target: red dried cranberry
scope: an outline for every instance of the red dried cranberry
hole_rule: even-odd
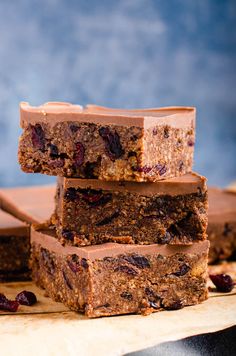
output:
[[[78,131],[79,129],[79,127],[77,125],[73,124],[70,125],[70,130],[74,133]]]
[[[176,276],[182,276],[186,274],[190,269],[190,266],[184,263],[180,268],[180,270],[174,273],[172,273]]]
[[[130,140],[134,142],[135,141],[137,141],[139,137],[136,135],[132,135],[130,138]]]
[[[77,192],[75,188],[71,187],[67,189],[64,195],[65,199],[68,201],[75,201],[77,197]]]
[[[169,138],[169,130],[168,126],[165,126],[164,129],[164,136],[165,138]]]
[[[160,237],[158,236],[157,240],[159,244],[167,244],[171,241],[172,237],[170,233],[167,231],[166,231],[165,235],[162,237]]]
[[[150,267],[150,263],[149,261],[146,257],[138,255],[132,255],[130,256],[126,256],[125,255],[124,260],[141,269],[148,268]]]
[[[2,310],[12,312],[16,312],[18,310],[19,304],[17,301],[13,301],[8,299],[4,294],[0,294],[0,310]]]
[[[75,164],[76,167],[80,167],[84,162],[85,148],[83,144],[79,142],[78,141],[75,145],[76,149],[74,156],[74,160]]]
[[[215,275],[210,275],[210,278],[216,287],[217,291],[226,293],[231,292],[234,287],[235,284],[230,276],[226,274],[217,274]]]
[[[105,143],[106,152],[112,161],[121,157],[124,153],[124,151],[120,142],[120,138],[117,132],[116,131],[112,132],[110,131],[108,127],[102,127],[99,129],[99,133],[101,137],[102,137]]]
[[[87,189],[81,189],[77,190],[82,194],[82,199],[87,203],[92,206],[95,206],[104,205],[112,199],[112,195],[110,193],[106,194],[103,194],[101,190]]]
[[[96,226],[103,226],[112,222],[112,220],[113,220],[119,216],[119,211],[115,211],[112,215],[106,217],[97,223],[96,222]]]
[[[66,239],[72,241],[74,240],[74,233],[72,231],[64,229],[63,231],[62,229],[62,236]]]
[[[34,305],[37,301],[36,295],[33,292],[24,290],[25,291],[20,292],[16,297],[16,301],[20,304],[30,306]]]
[[[41,126],[40,124],[37,124],[34,126],[31,125],[31,137],[33,146],[37,149],[44,151],[45,147],[45,135],[44,131]]]
[[[180,161],[179,164],[179,171],[181,172],[182,171],[184,166],[184,162],[182,161]]]
[[[158,172],[160,176],[164,175],[165,174],[167,170],[166,166],[161,164],[157,164],[155,167],[155,168]]]
[[[2,303],[7,300],[6,296],[4,294],[0,293],[0,303]]]
[[[154,136],[157,135],[158,131],[157,128],[154,128],[153,130],[153,134]]]
[[[69,267],[73,273],[77,273],[79,270],[80,264],[78,256],[76,254],[72,254],[69,258],[69,261],[68,259],[67,263]]]
[[[41,253],[44,265],[47,270],[48,273],[52,275],[54,275],[55,270],[55,266],[54,261],[51,255],[50,256],[50,252],[46,249],[41,247]]]
[[[65,272],[66,271],[62,271],[63,278],[68,288],[71,290],[73,289],[70,281],[68,277]]]
[[[57,146],[53,144],[49,144],[50,157],[53,158],[57,158],[58,156],[58,148]]]
[[[189,147],[193,147],[194,145],[194,141],[190,139],[187,143]]]
[[[114,271],[117,272],[123,272],[134,276],[138,274],[138,272],[134,269],[133,268],[126,265],[120,265],[116,267]]]
[[[88,259],[82,258],[81,261],[81,266],[86,269],[89,267],[87,260]]]
[[[84,174],[85,178],[92,179],[97,178],[97,175],[95,173],[95,169],[98,165],[98,163],[96,162],[86,162],[84,169]]]
[[[146,165],[142,167],[138,167],[138,172],[141,172],[146,174],[150,172],[152,169],[152,167],[146,166]]]

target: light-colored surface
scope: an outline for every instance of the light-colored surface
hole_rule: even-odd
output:
[[[53,185],[49,185],[43,186],[22,187],[12,188],[5,188],[0,189],[0,204],[1,208],[21,220],[30,223],[42,223],[49,219],[54,210],[54,199],[56,187]]]
[[[93,105],[89,105],[83,108],[79,105],[74,105],[70,103],[60,102],[49,102],[37,107],[33,106],[23,101],[20,105],[20,123],[22,128],[27,127],[29,123],[33,124],[38,122],[50,124],[52,125],[56,123],[66,121],[85,122],[101,124],[110,124],[122,126],[135,126],[147,128],[157,125],[167,124],[176,128],[186,127],[193,128],[195,124],[196,108],[192,107],[169,107],[145,109],[136,109],[132,110],[124,109],[114,109]]]
[[[63,185],[63,189],[67,189],[69,187],[80,188],[84,188],[101,189],[111,191],[126,192],[146,196],[153,196],[168,195],[173,196],[183,194],[189,194],[199,192],[199,188],[200,189],[205,192],[206,188],[206,178],[198,174],[193,172],[194,173],[188,173],[182,176],[163,180],[156,182],[127,182],[113,181],[103,181],[96,179],[84,180],[86,179],[69,178],[65,178],[59,177],[58,181],[59,185]]]
[[[162,342],[180,339],[192,335],[220,330],[236,324],[236,292],[234,291],[229,294],[211,293],[209,300],[200,305],[189,307],[176,311],[165,311],[146,316],[132,315],[94,319],[89,319],[80,314],[70,311],[61,304],[52,302],[49,298],[45,298],[42,292],[31,283],[15,284],[0,284],[0,291],[13,298],[20,290],[26,289],[35,291],[40,303],[34,307],[20,307],[18,314],[0,315],[0,339],[1,351],[4,356],[12,355],[23,356],[28,356],[54,355],[58,356],[77,355],[83,356],[118,355],[152,346]],[[28,314],[20,314],[21,310]]]

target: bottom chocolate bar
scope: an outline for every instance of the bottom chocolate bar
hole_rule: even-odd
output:
[[[29,261],[30,249],[29,226],[8,214],[0,210],[0,281],[8,281],[25,280],[29,279],[30,273],[28,265]]]
[[[163,309],[172,310],[199,303],[207,299],[207,289],[206,285],[209,242],[205,241],[186,246],[180,245],[128,245],[112,243],[85,247],[62,246],[55,237],[54,232],[36,231],[32,230],[31,234],[32,252],[32,275],[37,285],[45,289],[47,294],[55,300],[60,301],[73,310],[83,312],[89,317],[95,317],[135,313],[148,314]]]

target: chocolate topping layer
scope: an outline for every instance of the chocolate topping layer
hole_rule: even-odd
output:
[[[12,216],[1,210],[0,211],[0,235],[3,236],[25,236],[28,232],[28,226],[24,223],[20,221]]]
[[[203,253],[207,253],[209,248],[209,241],[206,240],[202,242],[195,243],[191,245],[159,245],[155,244],[151,245],[134,245],[111,243],[107,243],[103,244],[84,247],[62,246],[55,237],[55,233],[51,231],[36,231],[31,227],[31,243],[39,244],[43,247],[58,254],[64,255],[75,254],[82,258],[85,258],[92,261],[95,260],[102,259],[106,257],[114,257],[120,255],[129,253],[152,254],[157,254],[159,253],[166,256],[171,255],[178,253],[186,253],[190,254]]]
[[[70,187],[79,188],[89,188],[96,189],[111,190],[125,192],[130,192],[145,196],[160,195],[170,195],[172,196],[184,194],[188,194],[197,193],[200,189],[203,193],[207,190],[206,183],[206,178],[195,173],[191,173],[183,176],[165,180],[159,181],[154,183],[148,182],[123,182],[113,181],[89,180],[72,178],[68,178],[58,177],[58,181],[60,185],[64,185],[65,189]]]
[[[209,218],[209,222],[225,220],[231,220],[236,221],[236,194],[234,193],[229,192],[216,188],[209,188],[209,210],[208,214]]]
[[[41,223],[49,219],[54,209],[55,186],[34,186],[30,187],[22,187],[14,188],[0,189],[0,205],[2,209],[8,212],[16,217],[21,220],[30,223]]]
[[[192,126],[195,126],[196,109],[193,107],[170,107],[147,109],[127,110],[106,108],[93,105],[89,105],[84,108],[79,105],[74,105],[69,103],[57,102],[49,102],[37,107],[32,106],[26,102],[20,103],[21,123],[22,129],[30,123],[33,124],[39,122],[49,123],[53,125],[55,122],[70,121],[85,122],[101,124],[110,124],[122,126],[135,126],[147,128],[160,124],[167,124],[173,127],[188,127],[192,121]]]

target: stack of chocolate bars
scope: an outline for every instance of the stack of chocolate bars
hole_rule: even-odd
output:
[[[207,195],[206,179],[192,172],[195,135],[195,109],[187,107],[173,107],[158,109],[136,110],[125,110],[109,109],[90,105],[84,108],[78,105],[53,102],[35,108],[26,103],[21,103],[21,124],[23,131],[19,145],[19,160],[22,170],[29,173],[41,173],[58,176],[55,210],[49,226],[31,229],[32,261],[32,270],[33,278],[38,285],[46,290],[47,294],[55,300],[60,301],[73,310],[84,312],[89,317],[94,317],[133,313],[148,314],[155,311],[177,309],[204,301],[207,297],[207,264],[209,244],[206,238],[208,200]]]

